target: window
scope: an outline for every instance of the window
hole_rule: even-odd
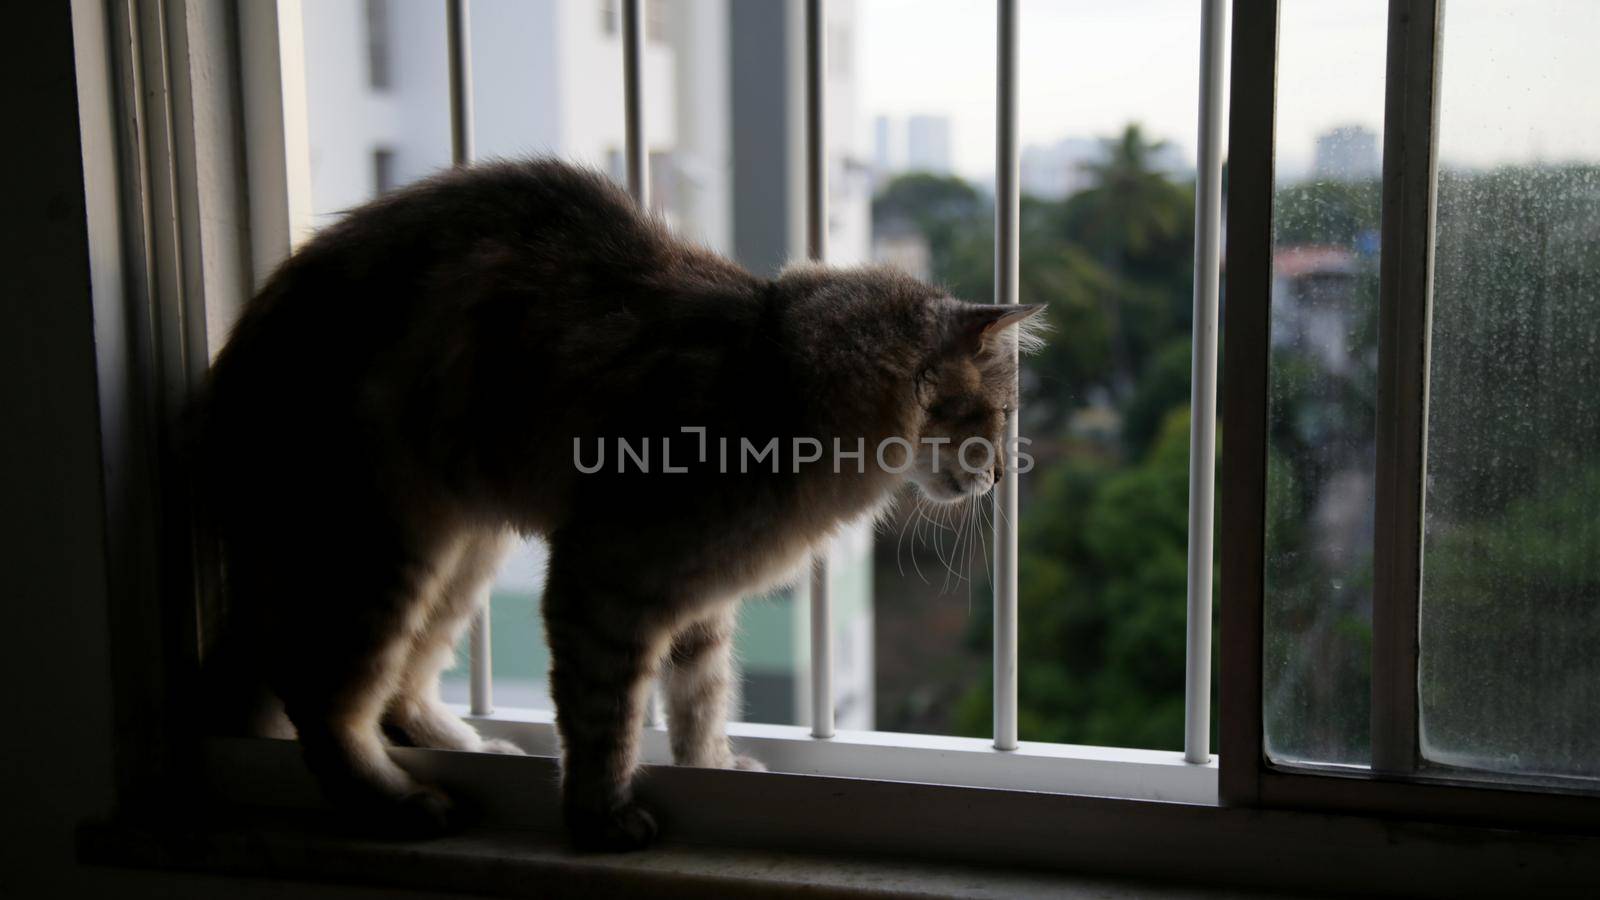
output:
[[[828,37],[827,55],[830,77],[848,79],[853,75],[854,33],[851,28],[843,25],[834,25],[829,28]]]
[[[651,42],[663,42],[668,40],[666,25],[666,13],[660,0],[641,0],[644,7],[646,39]],[[601,32],[606,35],[615,35],[621,31],[621,13],[618,6],[625,0],[600,0]]]
[[[608,147],[605,153],[605,162],[604,171],[615,181],[619,183],[626,183],[626,174],[623,151],[615,147]]]
[[[997,779],[1010,783],[1017,777],[986,762],[996,746],[1029,759],[1069,760],[1073,753],[1031,744],[1019,751],[1018,740],[1063,739],[1159,750],[1130,749],[1113,751],[1132,765],[1112,780],[1140,795],[1205,800],[1214,791],[1215,769],[1202,762],[1209,754],[1206,703],[1197,703],[1186,716],[1184,700],[1185,658],[1184,594],[1187,586],[1183,559],[1187,530],[1182,503],[1188,477],[1187,428],[1176,433],[1176,451],[1161,487],[1177,514],[1164,539],[1176,577],[1161,584],[1163,612],[1150,627],[1150,636],[1176,640],[1177,647],[1146,667],[1159,670],[1163,693],[1149,705],[1160,706],[1161,729],[1145,728],[1148,738],[1136,735],[1124,743],[1121,737],[1132,730],[1038,730],[1032,723],[1046,717],[1090,716],[1097,711],[1091,706],[1067,710],[1019,706],[1017,690],[1009,686],[1010,675],[984,677],[991,668],[1003,673],[1016,670],[1019,653],[1018,637],[1005,622],[1015,622],[1018,635],[1030,627],[1017,617],[1015,577],[1024,578],[1033,596],[1040,597],[1038,566],[1050,550],[1032,550],[1027,570],[1003,576],[992,600],[987,585],[993,578],[974,546],[968,570],[953,576],[955,583],[969,582],[971,589],[952,591],[946,607],[960,615],[956,622],[981,623],[993,648],[978,655],[965,670],[969,679],[940,701],[944,723],[928,727],[946,743],[934,743],[968,760],[942,775],[926,769],[927,778],[992,784]],[[646,54],[670,54],[671,67],[619,66],[623,59],[611,59],[612,70],[595,81],[560,67],[561,54],[540,54],[557,68],[541,77],[526,79],[527,72],[510,67],[515,57],[502,51],[499,34],[531,35],[551,31],[550,11],[531,7],[515,9],[485,6],[475,9],[470,29],[463,30],[459,47],[448,52],[439,47],[408,47],[407,56],[426,66],[443,61],[452,78],[464,78],[469,68],[477,68],[479,76],[473,89],[472,120],[463,125],[481,154],[514,153],[520,148],[505,139],[506,126],[491,124],[484,117],[490,109],[498,116],[519,120],[548,118],[559,123],[564,119],[552,113],[560,103],[540,97],[538,103],[527,103],[522,90],[513,90],[519,103],[499,105],[494,87],[526,80],[585,87],[583,104],[596,114],[591,125],[572,131],[570,148],[559,141],[569,140],[561,131],[552,133],[563,154],[581,156],[585,147],[595,147],[617,180],[625,180],[629,161],[642,156],[646,177],[635,188],[642,201],[674,218],[683,202],[682,190],[698,176],[697,186],[707,183],[701,173],[677,163],[694,157],[673,152],[688,140],[699,141],[696,120],[683,118],[682,112],[692,105],[696,116],[714,122],[704,95],[705,75],[684,65],[692,58],[721,50],[726,23],[708,23],[704,14],[685,14],[684,32],[695,32],[710,24],[702,41],[685,36],[664,47],[648,47]],[[830,719],[841,729],[871,729],[879,722],[875,692],[875,651],[886,644],[875,640],[874,587],[883,583],[883,573],[873,574],[873,542],[867,528],[834,546],[824,592],[816,591],[751,602],[745,611],[747,641],[742,653],[756,668],[745,687],[758,708],[751,709],[751,718],[788,727],[791,731],[747,731],[747,740],[793,740],[810,729],[850,747],[853,738],[831,738]],[[542,678],[543,656],[525,645],[537,635],[536,601],[542,564],[536,543],[517,554],[492,593],[489,617],[463,649],[470,663],[447,683],[445,692],[494,724],[485,727],[519,729],[521,738],[532,740],[549,729],[549,704]],[[844,262],[868,257],[866,220],[870,212],[871,181],[864,169],[850,164],[852,120],[845,113],[854,108],[857,68],[837,65],[810,73],[817,77],[800,85],[783,85],[778,96],[790,96],[794,87],[818,91],[822,101],[815,111],[825,122],[814,120],[790,134],[791,145],[800,147],[818,133],[812,126],[826,124],[830,150],[820,164],[832,177],[815,172],[801,186],[812,195],[796,190],[794,201],[808,200],[812,215],[828,224],[827,259]],[[1193,295],[1189,272],[1194,234],[1186,220],[1193,217],[1191,201],[1183,200],[1185,186],[1194,179],[1192,163],[1177,153],[1149,162],[1161,169],[1147,178],[1164,186],[1169,203],[1158,214],[1177,223],[1170,233],[1162,232],[1160,250],[1152,248],[1151,256],[1170,256],[1175,285],[1162,294],[1162,303],[1184,310],[1162,337],[1187,346],[1191,336],[1185,322]],[[396,171],[397,160],[416,156],[438,160],[437,147],[414,136],[415,128],[398,136],[407,148],[404,154],[387,137],[394,125],[382,118],[363,124],[314,94],[311,98],[313,146],[324,170],[333,176],[332,162],[353,133],[369,132],[380,142],[372,158],[375,190],[381,191],[410,176]],[[738,16],[771,16],[767,25],[792,29],[778,38],[796,49],[809,47],[808,61],[815,62],[831,52],[842,60],[855,52],[848,37],[858,25],[846,4],[834,11],[835,21],[807,20],[817,26],[815,32],[794,30],[777,9],[739,8]],[[913,119],[913,144],[923,146],[912,163],[924,169],[943,170],[953,182],[953,119],[924,114]],[[664,87],[671,119],[641,118],[653,129],[648,133],[631,124],[624,129],[625,116],[602,117],[591,101],[606,93],[604,84],[619,71],[624,73],[623,93],[633,98],[622,110],[637,108],[643,100],[661,104],[658,92]],[[339,33],[323,17],[337,14],[322,8],[304,12],[308,42],[316,42],[315,53],[308,53],[307,66],[321,68],[320,82],[337,77],[337,69],[320,61],[339,54],[329,36]],[[964,296],[980,300],[996,296],[1018,300],[1018,286],[996,285],[986,255],[975,254],[966,260],[971,275],[960,279]],[[454,91],[436,91],[428,97],[410,92],[396,96],[411,117],[425,114],[431,123],[423,134],[438,134],[452,118],[451,110],[438,107],[438,98]],[[1040,245],[1038,255],[1022,261],[1028,300],[1063,300],[1051,274],[1041,282],[1047,295],[1037,295],[1035,268],[1046,267],[1051,245]],[[931,746],[892,735],[874,739],[875,745],[904,754],[909,772],[919,766],[935,766],[938,757],[921,753]],[[961,241],[978,247],[990,244],[996,219],[1002,222],[1019,212],[1005,205],[993,215],[972,216]],[[744,84],[761,77],[792,77],[768,62],[778,54],[766,53],[746,63],[751,70],[731,73],[728,80]],[[396,8],[393,15],[404,18],[403,34],[437,35],[439,22],[411,21],[424,12]],[[997,540],[1016,542],[1018,507],[997,510]],[[1174,751],[1184,745],[1187,719],[1199,722],[1193,754],[1202,761],[1187,763]],[[1209,644],[1196,636],[1197,684],[1205,685],[1209,669]],[[1201,32],[1199,16],[1187,16],[1170,31],[1191,40]],[[1177,116],[1172,128],[1191,130],[1198,105],[1197,99]],[[1037,417],[1026,425],[1030,432],[1041,435],[1056,424]],[[988,203],[969,185],[971,211],[981,213]],[[1194,60],[1174,63],[1170,75],[1184,78]],[[979,14],[975,26],[993,30],[998,24],[994,16]],[[1137,784],[1148,776],[1134,774],[1152,769],[1169,770],[1167,775]],[[997,161],[1015,175],[1016,161],[1003,151]],[[960,727],[949,725],[956,703],[964,707]],[[952,529],[942,538],[926,535],[931,542],[953,542],[958,533]],[[1219,126],[1221,110],[1215,109],[1207,123],[1214,133]],[[612,4],[601,8],[610,16],[621,16],[625,8]],[[983,63],[967,63],[974,78],[984,76]],[[319,197],[315,207],[327,215],[338,214]],[[320,195],[325,180],[314,167],[313,181]],[[511,619],[512,627],[494,627],[495,615]],[[1026,49],[1012,44],[1008,48],[1014,62]],[[1177,391],[1187,399],[1187,380],[1180,377]],[[1200,465],[1196,477],[1209,478],[1209,467]],[[985,684],[1000,684],[1001,690],[992,696]],[[991,617],[1003,625],[997,630],[987,628]],[[780,759],[793,754],[787,749],[775,751]],[[1130,557],[1113,564],[1134,567]],[[951,53],[962,50],[959,41],[951,42]],[[1014,93],[1020,84],[1014,79],[1006,82]],[[962,546],[970,548],[973,535],[967,534]],[[1036,614],[1047,613],[1046,604],[1034,608]],[[1039,53],[1046,49],[1041,43],[1028,52]],[[1146,164],[1142,154],[1129,165]],[[723,127],[747,127],[723,120]],[[1138,541],[1131,532],[1118,538]],[[1065,18],[1053,25],[1058,30],[1066,25]],[[339,190],[336,178],[326,190]],[[1037,498],[1041,505],[1055,502],[1048,498]],[[1186,367],[1189,356],[1186,350],[1180,363]],[[977,603],[961,599],[975,593]],[[1147,714],[1142,706],[1131,718]],[[1009,114],[1016,120],[1019,112],[1014,106]],[[1143,267],[1148,258],[1129,264]],[[1073,763],[1059,763],[1065,773]],[[1214,154],[1204,165],[1220,161]],[[1142,488],[1132,484],[1126,490],[1136,492]],[[1050,407],[1041,400],[1040,411]],[[976,519],[967,528],[979,527]]]
[[[395,154],[393,150],[388,148],[375,148],[372,152],[373,174],[373,192],[375,196],[385,193],[397,186],[395,167]]]
[[[1267,90],[1236,92],[1235,158],[1232,215],[1230,335],[1270,334],[1270,350],[1247,343],[1230,355],[1229,433],[1246,444],[1223,477],[1261,479],[1239,492],[1232,521],[1249,529],[1223,561],[1229,596],[1261,599],[1228,611],[1242,660],[1225,692],[1256,699],[1262,720],[1232,723],[1223,750],[1261,761],[1224,779],[1223,796],[1369,810],[1479,810],[1479,814],[1567,821],[1593,821],[1600,727],[1589,701],[1600,677],[1584,647],[1600,619],[1592,540],[1595,500],[1585,452],[1596,416],[1589,284],[1600,278],[1600,260],[1583,237],[1595,222],[1600,135],[1587,125],[1567,129],[1569,108],[1509,99],[1562,94],[1600,74],[1572,37],[1600,25],[1589,6],[1556,2],[1521,5],[1515,13],[1493,3],[1415,1],[1325,10],[1313,3],[1284,3],[1277,64],[1269,21],[1238,54],[1278,66],[1280,129],[1309,109],[1330,118],[1304,168],[1295,169],[1292,143],[1280,140],[1276,186],[1271,158],[1259,159],[1274,119]],[[1343,46],[1335,66],[1290,48],[1313,33],[1322,47]],[[1540,47],[1524,59],[1501,56],[1509,34]],[[1267,393],[1256,395],[1251,372],[1265,372]]]
[[[661,798],[713,797],[681,822],[685,835],[780,840],[1054,862],[1102,857],[1130,865],[1181,843],[1192,872],[1276,847],[1321,854],[1334,885],[1352,884],[1364,850],[1382,848],[1397,833],[1368,819],[1294,816],[1280,806],[1560,826],[1595,823],[1591,634],[1594,494],[1583,450],[1594,438],[1590,297],[1595,194],[1593,118],[1528,105],[1509,120],[1495,94],[1537,80],[1571,101],[1593,77],[1566,37],[1583,34],[1589,7],[1548,3],[1524,15],[1543,52],[1491,66],[1484,35],[1510,33],[1491,8],[1472,6],[1438,30],[1436,4],[1392,0],[1380,27],[1376,2],[1352,13],[1339,96],[1357,97],[1299,151],[1303,169],[1292,177],[1287,105],[1323,72],[1293,71],[1289,48],[1320,28],[1309,4],[1238,0],[1233,32],[1224,407],[1228,439],[1222,484],[1223,674],[1220,760],[1188,762],[1178,752],[1019,742],[1022,683],[1012,690],[1022,630],[1064,624],[1029,619],[1016,567],[999,564],[992,631],[995,691],[984,738],[842,729],[830,737],[798,724],[736,723],[733,735],[787,778],[739,772],[662,771],[649,780]],[[1220,199],[1224,3],[1204,5],[1194,247],[1193,430],[1175,444],[1160,477],[1189,490],[1183,616],[1174,607],[1146,623],[1186,659],[1183,737],[1191,760],[1209,756],[1209,460]],[[248,116],[249,254],[259,277],[303,234],[315,161],[306,144],[307,78],[291,70],[300,3],[241,6],[241,91]],[[526,760],[396,749],[412,765],[463,786],[497,823],[548,825],[555,739],[531,659],[524,683],[493,678],[491,616],[478,631],[462,694],[485,732],[517,739],[537,755]],[[1007,300],[1026,288],[1012,264],[1024,253],[1032,213],[1019,144],[1018,3],[1001,2],[999,25],[996,296]],[[821,638],[787,648],[811,661],[794,707],[846,711],[831,662],[854,655],[857,635],[840,638],[842,556],[833,557],[833,604],[797,600],[789,626]],[[221,796],[275,802],[294,751],[274,742],[208,743]],[[204,327],[213,294],[192,290],[152,298],[164,330]],[[1458,830],[1434,841],[1424,828],[1411,861],[1453,842],[1457,859],[1512,852]],[[822,83],[820,4],[810,6],[809,41],[768,21]],[[820,178],[780,197],[819,219],[830,212]],[[1002,497],[1001,550],[1023,548],[1015,503]],[[633,134],[616,159],[648,159],[659,183],[666,160]],[[162,241],[190,240],[182,227],[155,235],[164,273],[188,271]],[[1539,648],[1495,658],[1505,637],[1482,632],[1485,616],[1503,625],[1513,647]],[[202,369],[207,343],[164,342]],[[1104,420],[1083,419],[1078,441],[1105,440]],[[176,369],[152,396],[180,396],[187,384]],[[665,760],[665,734],[650,730],[644,756]],[[507,579],[535,580],[536,547]],[[451,76],[458,87],[472,58],[463,39]],[[1552,850],[1591,868],[1600,855],[1570,852],[1579,839]],[[374,187],[408,176],[379,173],[386,164],[371,158]],[[996,245],[985,240],[960,248],[988,260]],[[187,178],[185,167],[160,165],[150,177]],[[1132,490],[1096,500],[1102,507],[1138,498]],[[383,141],[358,144],[354,184],[364,155]],[[1060,834],[1090,834],[1099,842],[1062,842]],[[159,141],[145,127],[120,138]],[[235,180],[187,186],[200,194]],[[157,53],[159,31],[137,45]],[[746,829],[760,802],[763,828]],[[584,153],[603,158],[606,136]],[[767,14],[742,3],[736,17]],[[138,89],[124,68],[119,90]],[[427,127],[449,134],[448,115]]]
[[[1375,412],[1381,175],[1379,143],[1384,115],[1386,0],[1344,3],[1336,8],[1310,0],[1285,0],[1279,28],[1278,167],[1274,177],[1266,544],[1264,709],[1266,752],[1275,761],[1365,765],[1370,762],[1372,561],[1375,470]]]
[[[1439,97],[1437,215],[1429,362],[1422,576],[1418,629],[1418,765],[1423,771],[1495,779],[1533,780],[1600,790],[1600,637],[1600,473],[1593,451],[1600,436],[1600,201],[1600,106],[1582,86],[1600,81],[1600,64],[1581,35],[1598,33],[1600,12],[1587,4],[1541,3],[1512,9],[1479,0],[1451,0],[1444,17]],[[1508,35],[1527,51],[1502,56]],[[1552,103],[1554,95],[1570,95],[1577,108]]]
[[[392,87],[391,32],[390,0],[364,0],[368,73],[368,84],[374,91],[386,91]]]

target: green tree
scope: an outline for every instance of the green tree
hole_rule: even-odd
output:
[[[1023,739],[1173,749],[1182,743],[1185,620],[1188,450],[1189,414],[1181,408],[1169,415],[1148,454],[1135,466],[1119,470],[1094,462],[1070,462],[1048,471],[1029,504],[1035,512],[1022,523],[1019,552],[1021,570],[1027,574],[1019,590],[1019,618],[1028,625],[1019,632],[1019,730]],[[987,735],[992,723],[991,686],[986,682],[970,689],[959,711],[958,727],[965,734]],[[974,638],[984,642],[987,617],[981,617]]]
[[[1186,201],[1183,190],[1153,166],[1156,155],[1168,147],[1165,141],[1149,141],[1138,124],[1129,124],[1118,138],[1103,140],[1104,159],[1084,165],[1093,178],[1093,187],[1069,199],[1067,209],[1073,233],[1117,271],[1123,270],[1128,261],[1145,257],[1179,234],[1192,222],[1192,203]]]
[[[937,267],[951,253],[956,244],[966,239],[976,227],[989,220],[991,214],[981,194],[967,182],[957,177],[920,172],[899,176],[888,183],[873,200],[872,215],[877,227],[914,227],[928,242],[931,257]]]
[[[1139,124],[1129,124],[1118,137],[1103,141],[1105,158],[1086,167],[1092,178],[1092,187],[1067,199],[1060,209],[1059,227],[1064,238],[1086,249],[1114,281],[1114,289],[1100,296],[1109,328],[1109,350],[1114,368],[1107,384],[1120,401],[1129,397],[1150,355],[1174,334],[1188,329],[1192,313],[1193,186],[1179,185],[1155,168],[1155,158],[1167,145],[1148,140]]]
[[[1376,180],[1352,182],[1328,180],[1317,180],[1281,187],[1275,192],[1273,209],[1275,240],[1279,245],[1324,244],[1351,246],[1364,234],[1377,232],[1380,213],[1380,185]]]

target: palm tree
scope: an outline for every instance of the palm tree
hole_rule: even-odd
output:
[[[1151,252],[1181,237],[1190,220],[1192,201],[1182,188],[1155,168],[1155,157],[1169,145],[1164,141],[1150,141],[1137,123],[1128,125],[1118,137],[1103,140],[1104,158],[1083,166],[1093,177],[1093,186],[1069,199],[1066,210],[1066,230],[1090,250],[1115,281],[1127,286],[1133,263],[1146,258]],[[1118,298],[1109,292],[1103,295],[1114,369],[1112,391],[1119,400],[1127,400],[1139,375]]]
[[[1149,141],[1137,123],[1127,126],[1119,137],[1101,141],[1105,151],[1103,159],[1085,164],[1083,168],[1093,176],[1094,186],[1075,199],[1082,215],[1083,236],[1090,245],[1107,256],[1136,257],[1146,252],[1152,245],[1179,234],[1185,226],[1187,201],[1182,190],[1154,166],[1155,157],[1169,146],[1166,141]],[[1122,271],[1121,260],[1108,260],[1113,271]]]

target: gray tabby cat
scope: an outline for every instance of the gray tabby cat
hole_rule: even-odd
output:
[[[298,734],[307,762],[331,798],[416,834],[449,826],[452,804],[391,761],[384,736],[427,747],[517,754],[510,743],[484,739],[440,702],[437,681],[513,533],[543,536],[550,553],[543,607],[563,760],[563,808],[573,840],[581,848],[624,849],[646,845],[657,826],[631,795],[646,692],[657,675],[664,685],[674,762],[685,766],[761,768],[732,752],[724,730],[733,691],[729,652],[737,599],[794,579],[813,550],[844,524],[878,511],[908,474],[935,501],[954,502],[986,493],[999,469],[956,466],[953,451],[971,436],[999,445],[1014,383],[1018,325],[1038,309],[965,304],[896,271],[795,266],[769,281],[673,236],[602,176],[549,160],[485,165],[443,174],[368,204],[320,233],[286,261],[243,313],[197,407],[200,492],[222,558],[229,618],[209,664],[220,684],[247,678],[264,702],[251,727]],[[833,465],[834,438],[847,454],[866,449]]]

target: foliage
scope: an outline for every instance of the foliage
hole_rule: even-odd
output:
[[[1600,423],[1600,167],[1564,166],[1441,175],[1434,303],[1422,700],[1447,709],[1483,708],[1493,715],[1434,722],[1434,739],[1557,770],[1590,765],[1600,722],[1600,533],[1600,466],[1591,461]],[[1050,304],[1051,344],[1024,369],[1024,431],[1050,451],[1023,484],[1020,557],[1020,733],[1026,739],[1162,748],[1181,745],[1183,695],[1193,190],[1152,168],[1155,145],[1134,125],[1107,143],[1088,190],[1062,200],[1023,198],[1020,300]],[[1340,304],[1337,333],[1275,334],[1270,363],[1265,666],[1269,750],[1284,756],[1359,763],[1367,760],[1370,700],[1372,505],[1376,429],[1379,182],[1313,182],[1279,187],[1273,212],[1277,244],[1342,248],[1350,261],[1331,293],[1310,293],[1288,302]],[[890,184],[874,208],[917,224],[929,241],[937,277],[957,295],[983,301],[993,292],[992,214],[976,191],[951,179],[915,175]],[[948,727],[959,734],[990,733],[992,685],[970,684]],[[1097,405],[1111,409],[1121,429],[1115,445],[1092,444],[1073,432],[1074,416]],[[988,655],[990,615],[975,607],[968,641],[975,657]],[[1545,735],[1545,757],[1526,757],[1528,733]],[[1495,731],[1494,721],[1517,723],[1521,732]]]
[[[1113,469],[1094,463],[1066,463],[1046,472],[1030,504],[1051,513],[1024,518],[1020,535],[1019,564],[1024,575],[1019,590],[1019,618],[1028,625],[1019,631],[1019,726],[1023,739],[1175,749],[1182,740],[1185,617],[1188,450],[1188,413],[1181,407],[1168,416],[1147,456],[1135,466]],[[989,734],[991,688],[986,684],[969,692],[958,714],[958,728],[964,734]]]
[[[1019,225],[1020,303],[1048,303],[1052,335],[1047,349],[1030,363],[1023,401],[1030,433],[1049,433],[1061,428],[1072,411],[1085,405],[1097,389],[1123,397],[1131,393],[1152,357],[1174,338],[1187,338],[1192,312],[1193,190],[1145,168],[1160,145],[1147,143],[1138,126],[1130,126],[1119,139],[1107,142],[1108,160],[1094,167],[1096,185],[1060,202],[1024,196]],[[971,187],[955,178],[918,173],[899,177],[888,184],[874,202],[875,221],[913,222],[928,241],[935,279],[957,296],[982,302],[993,296],[994,249],[992,212]]]
[[[1052,446],[1072,446],[1070,415],[1097,403],[1109,403],[1124,425],[1121,443],[1092,453],[1073,451],[1028,479],[1021,526],[1022,687],[1021,730],[1024,738],[1156,747],[1181,741],[1185,597],[1189,335],[1192,298],[1193,189],[1153,170],[1152,159],[1161,146],[1148,141],[1138,126],[1131,126],[1106,146],[1088,190],[1058,201],[1024,196],[1019,226],[1021,303],[1047,302],[1052,332],[1046,349],[1028,361],[1023,380],[1024,431]],[[935,277],[955,295],[981,301],[993,295],[993,215],[968,187],[952,179],[920,174],[891,181],[874,203],[875,216],[918,226],[930,246]],[[989,688],[971,687],[951,727],[971,733],[988,733]],[[988,617],[974,610],[973,651],[987,647]]]
[[[1350,182],[1329,180],[1316,180],[1282,187],[1277,190],[1273,210],[1275,238],[1279,245],[1311,244],[1353,246],[1363,235],[1377,231],[1380,212],[1380,189],[1377,181]]]

